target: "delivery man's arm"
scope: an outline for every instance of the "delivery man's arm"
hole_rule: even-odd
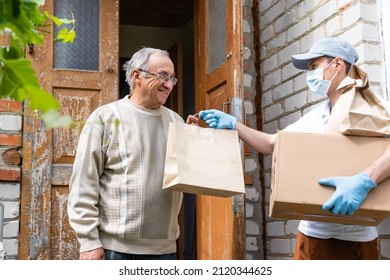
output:
[[[224,129],[237,130],[239,137],[248,145],[258,152],[265,154],[271,154],[273,151],[276,139],[276,134],[268,134],[251,128],[237,121],[235,117],[224,112],[213,109],[210,110],[200,111],[199,114],[200,119],[204,120],[209,127],[219,129]]]
[[[381,156],[376,160],[366,169],[363,172],[369,175],[376,184],[378,184],[383,181],[387,178],[390,177],[390,145],[389,145]]]
[[[371,189],[377,186],[381,182],[390,176],[390,144],[381,156],[372,163],[371,165],[361,172],[352,176],[345,176],[330,178],[325,178],[318,180],[321,185],[331,186],[336,188],[335,192],[329,200],[322,206],[323,210],[329,210],[335,214],[353,214],[365,199]]]

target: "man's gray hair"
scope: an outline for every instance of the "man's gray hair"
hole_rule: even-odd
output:
[[[149,66],[149,60],[151,55],[154,54],[160,54],[161,56],[165,56],[169,57],[169,53],[167,51],[159,49],[153,48],[145,47],[134,53],[134,54],[130,60],[125,63],[124,62],[123,68],[126,72],[126,82],[129,84],[130,88],[130,94],[131,94],[134,88],[134,82],[132,78],[131,74],[134,69],[139,69],[148,70]]]

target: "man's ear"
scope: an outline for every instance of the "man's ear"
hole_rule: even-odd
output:
[[[334,60],[336,65],[336,69],[340,68],[343,64],[345,64],[344,60],[342,58],[338,57],[337,56]]]
[[[139,72],[137,69],[134,69],[131,74],[132,77],[134,82],[136,82],[134,83],[140,82],[141,76],[140,70]]]

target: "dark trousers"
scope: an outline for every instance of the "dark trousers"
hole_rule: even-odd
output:
[[[298,231],[294,255],[294,260],[378,260],[379,256],[377,246],[377,239],[367,242],[357,242],[340,240],[332,238],[330,239],[321,239],[307,236]]]
[[[176,260],[177,258],[176,253],[157,255],[140,255],[123,253],[104,249],[105,255],[105,259],[108,260]]]

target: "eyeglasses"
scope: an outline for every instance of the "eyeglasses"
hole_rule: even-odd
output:
[[[172,76],[168,76],[168,74],[163,72],[159,73],[155,73],[145,70],[141,69],[137,69],[141,72],[143,72],[156,77],[165,82],[171,81],[173,86],[177,84],[178,80],[176,77]]]

